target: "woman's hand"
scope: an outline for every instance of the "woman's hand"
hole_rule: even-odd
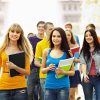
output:
[[[79,63],[80,63],[80,60],[78,58],[74,58],[74,62]]]
[[[57,75],[62,75],[60,74],[64,75],[65,73],[65,71],[64,70],[60,68],[56,68],[55,72],[56,72]]]
[[[9,69],[16,69],[17,66],[13,63],[9,61],[6,62],[6,63]]]
[[[77,58],[74,58],[74,62],[77,62]]]
[[[30,74],[26,69],[18,67],[18,66],[13,63],[9,61],[7,61],[6,64],[7,65],[9,69],[14,69],[18,72],[23,75],[29,75]]]
[[[48,70],[54,71],[55,69],[55,65],[54,64],[50,64],[48,67]]]
[[[89,83],[89,79],[88,75],[84,74],[86,75],[82,75],[84,76],[84,82]]]

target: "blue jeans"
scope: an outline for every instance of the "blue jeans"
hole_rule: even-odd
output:
[[[27,84],[28,86],[27,88],[28,92],[28,99],[31,100],[38,100],[38,97],[40,85],[39,72],[40,71],[36,72],[36,70],[32,69],[30,75],[29,74]]]
[[[44,95],[45,87],[44,89],[45,82],[45,78],[40,78],[41,91],[41,97],[40,95],[41,99],[42,100],[44,100]]]
[[[85,83],[83,79],[82,84],[85,97],[85,100],[93,100],[93,89],[94,87],[95,91],[96,100],[100,100],[100,75],[99,77],[95,76],[91,77],[93,76],[89,76],[89,80],[90,82],[89,83]]]
[[[45,89],[44,98],[44,100],[69,100],[69,88],[62,88],[58,89]]]
[[[11,90],[0,90],[0,100],[28,100],[27,89],[25,88],[21,89],[17,89]]]

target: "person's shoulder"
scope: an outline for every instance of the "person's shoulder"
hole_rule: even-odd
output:
[[[38,42],[37,45],[41,45],[43,41],[44,40],[42,40]]]
[[[48,53],[50,50],[50,48],[46,48],[43,50],[43,54],[48,54]]]
[[[36,46],[37,50],[38,49],[42,48],[43,44],[43,40],[42,40],[38,42]]]
[[[45,37],[40,41],[39,40],[38,45],[43,45],[45,43],[46,39]]]
[[[98,40],[100,44],[100,36],[98,36]]]
[[[42,43],[46,41],[47,41],[46,37],[44,37],[40,42]]]
[[[28,38],[31,39],[41,39],[36,36],[38,35],[34,35],[34,36]]]
[[[0,52],[0,56],[4,56],[3,57],[7,56],[7,53],[4,51],[6,50]]]
[[[31,41],[32,39],[33,41],[35,36],[34,36],[27,38]]]
[[[29,40],[33,42],[36,42],[37,43],[41,41],[43,39],[38,38],[35,34],[35,36],[30,38]]]
[[[50,49],[51,48],[46,48],[45,47],[44,52],[48,52]]]

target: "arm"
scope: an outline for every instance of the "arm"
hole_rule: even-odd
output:
[[[86,70],[87,65],[86,67],[86,62],[83,56],[83,52],[81,52],[80,57],[81,70],[83,74],[84,80],[84,82],[89,82],[89,78],[87,74],[87,70],[86,72],[87,68]]]
[[[42,65],[39,60],[39,57],[42,57],[42,52],[40,44],[39,43],[41,42],[37,43],[35,54],[34,64],[38,67],[41,67]]]
[[[74,55],[75,59],[74,57],[74,62],[79,63],[80,63],[79,54],[79,52],[75,52]]]
[[[67,71],[66,70],[65,75],[72,76],[75,74],[74,65],[73,63],[72,66],[70,70],[71,71]]]
[[[79,47],[78,44],[76,43],[75,47],[78,47],[73,53],[74,53],[74,62],[79,63],[80,63],[79,55],[80,57],[79,51]]]
[[[79,63],[80,63],[80,59],[76,58],[74,58],[74,62]]]
[[[49,49],[45,49],[43,52],[42,61],[42,73],[46,74],[46,72],[47,74],[49,70],[54,70],[55,68],[56,67],[52,64],[50,64],[47,68],[46,66],[46,62],[47,58],[46,60],[48,53]]]
[[[86,65],[84,64],[81,65],[82,69],[83,76],[84,78],[84,82],[88,83],[89,82],[89,78],[86,71]]]
[[[85,75],[86,77],[86,65],[85,64],[81,64],[81,69],[84,77]]]
[[[38,67],[42,67],[42,65],[37,57],[36,59],[35,57],[34,64]]]
[[[30,73],[30,60],[26,58],[25,67],[25,69],[23,68],[18,67],[18,66],[11,62],[6,62],[7,65],[9,69],[13,69],[20,73],[20,74],[25,75],[29,75]]]

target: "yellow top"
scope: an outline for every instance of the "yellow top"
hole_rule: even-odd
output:
[[[25,88],[27,84],[26,83],[25,75],[16,76],[12,77],[10,77],[9,72],[9,70],[6,64],[6,61],[8,61],[8,55],[4,52],[3,51],[0,55],[0,70],[2,67],[2,71],[0,77],[0,90],[8,90],[21,88]],[[25,68],[28,72],[29,74],[30,72],[30,63],[29,59],[26,58]]]
[[[36,58],[42,57],[43,50],[46,48],[49,48],[50,47],[50,43],[49,42],[46,38],[45,36],[44,39],[37,43],[35,55],[35,59]],[[41,70],[41,67],[40,70],[40,74],[39,72],[40,78],[46,78],[46,74],[43,74]]]

